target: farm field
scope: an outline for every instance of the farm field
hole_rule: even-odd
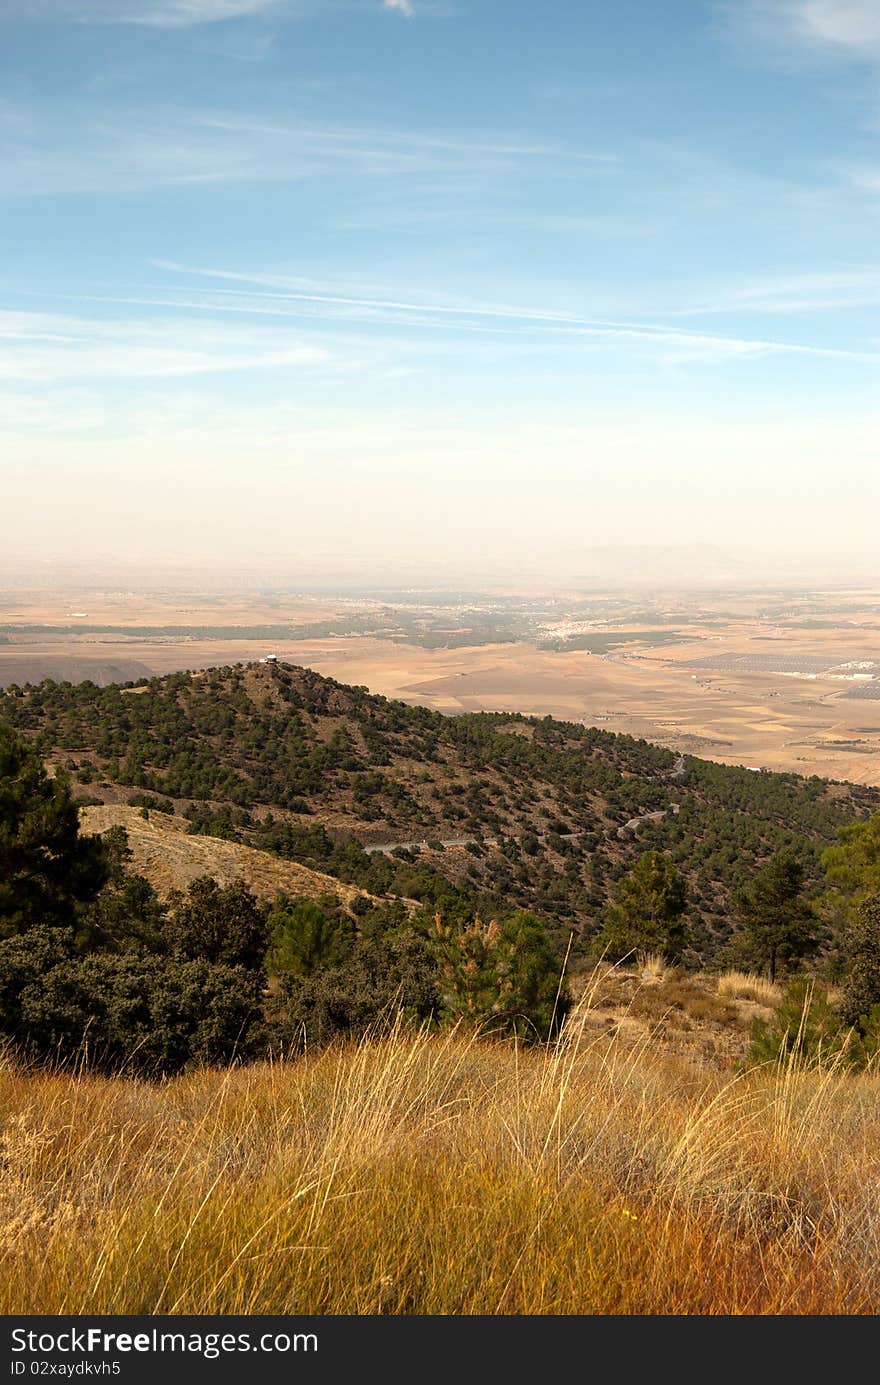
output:
[[[668,592],[646,598],[644,593],[481,593],[406,592],[331,597],[282,593],[226,595],[192,592],[15,592],[0,592],[0,686],[50,677],[107,682],[259,659],[269,653],[348,683],[448,713],[494,710],[550,715],[637,735],[674,749],[726,762],[880,784],[880,592],[870,590],[827,592]]]

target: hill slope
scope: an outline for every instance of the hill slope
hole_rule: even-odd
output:
[[[0,715],[34,738],[49,763],[69,771],[81,796],[117,805],[159,795],[195,832],[225,837],[295,860],[374,894],[406,895],[447,909],[528,907],[561,926],[589,934],[617,879],[641,851],[653,846],[668,852],[688,877],[697,959],[708,959],[729,932],[729,894],[746,882],[757,864],[785,844],[800,848],[812,879],[818,879],[818,853],[845,823],[880,809],[880,789],[764,773],[679,756],[643,741],[571,723],[490,713],[450,717],[385,699],[290,665],[240,665],[193,674],[176,674],[126,687],[44,683],[0,696]],[[395,843],[432,843],[388,856]]]
[[[784,1082],[765,1070],[743,1075],[702,1072],[643,1045],[635,1048],[571,1027],[561,1047],[537,1045],[512,1059],[506,1046],[469,1043],[465,1036],[393,1034],[381,1042],[334,1047],[296,1062],[192,1072],[156,1085],[62,1071],[22,1072],[0,1059],[0,1110],[5,1122],[3,1198],[5,1254],[0,1261],[0,1310],[5,1314],[105,1314],[663,1314],[876,1314],[880,1309],[877,1269],[880,1077],[791,1071]]]
[[[117,825],[125,829],[132,854],[130,870],[147,878],[162,898],[174,890],[185,890],[199,876],[210,875],[222,886],[242,878],[258,898],[271,902],[279,892],[312,898],[332,895],[348,907],[359,898],[372,899],[366,893],[329,875],[236,842],[191,834],[185,820],[160,812],[149,813],[146,821],[140,809],[120,804],[83,806],[80,810],[81,829],[88,833],[103,833]]]

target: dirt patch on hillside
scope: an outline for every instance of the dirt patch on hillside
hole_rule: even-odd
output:
[[[125,828],[133,855],[131,869],[148,879],[160,896],[167,896],[173,889],[184,889],[199,876],[210,875],[223,886],[241,878],[260,899],[271,900],[281,891],[316,898],[322,895],[335,895],[350,909],[354,898],[371,896],[328,875],[241,844],[189,833],[185,824],[173,816],[152,810],[145,819],[141,810],[120,804],[104,804],[80,808],[80,820],[84,833],[102,833],[117,825]]]
[[[720,1069],[734,1069],[747,1058],[754,1018],[767,1019],[773,1010],[752,1001],[719,994],[718,977],[706,973],[686,974],[670,968],[659,976],[631,967],[602,967],[591,975],[571,978],[576,1000],[575,1016],[589,1029],[601,1031],[635,1048],[669,1053]]]

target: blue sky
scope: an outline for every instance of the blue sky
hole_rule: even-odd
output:
[[[10,543],[18,553],[233,557],[272,552],[296,566],[412,562],[575,571],[584,549],[602,543],[715,542],[736,552],[871,561],[880,499],[880,7],[875,0],[568,0],[540,5],[508,0],[5,0],[0,12],[0,462],[19,522]]]

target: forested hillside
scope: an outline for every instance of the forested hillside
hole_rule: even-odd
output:
[[[748,884],[757,867],[787,846],[803,861],[808,889],[820,883],[819,855],[843,825],[880,810],[880,790],[730,767],[674,754],[640,740],[566,722],[489,713],[450,717],[345,686],[303,668],[271,665],[243,665],[104,688],[51,682],[8,690],[0,699],[0,718],[27,735],[50,765],[69,773],[78,798],[91,802],[124,803],[181,815],[195,832],[233,839],[315,867],[377,895],[401,896],[441,907],[447,917],[525,907],[588,944],[619,879],[648,848],[665,852],[686,878],[690,945],[694,962],[709,963],[730,934],[732,894]],[[626,823],[647,813],[664,814],[629,828]]]

